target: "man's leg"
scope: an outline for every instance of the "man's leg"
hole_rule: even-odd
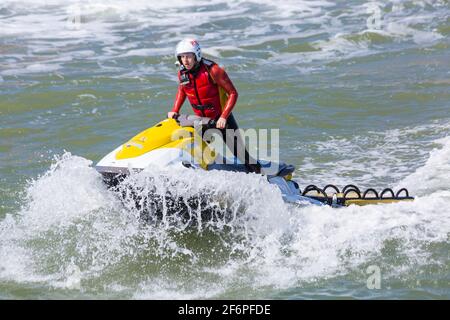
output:
[[[230,129],[237,130],[238,126],[233,114],[230,114],[227,120],[227,128],[221,130],[223,140],[224,140],[228,148],[232,151],[234,156],[238,158],[244,164],[249,172],[261,173],[261,167],[259,163],[258,163],[256,159],[252,158],[245,146],[245,144],[240,134],[235,134],[231,137],[227,137],[226,129]],[[242,152],[244,157],[242,158]]]

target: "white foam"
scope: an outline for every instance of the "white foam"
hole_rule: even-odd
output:
[[[147,48],[143,49],[136,49],[130,50],[124,54],[119,55],[116,57],[121,57],[140,56],[156,56],[168,54],[172,53],[173,50],[169,50],[168,48]]]
[[[98,98],[94,95],[92,94],[82,94],[78,95],[78,98],[83,99],[85,98],[94,99],[96,100]]]
[[[51,168],[46,174],[31,184],[27,192],[28,206],[26,213],[23,217],[23,222],[27,227],[39,230],[46,230],[54,225],[62,225],[74,223],[73,221],[107,205],[107,201],[98,191],[106,192],[99,175],[95,174],[95,170],[89,167],[92,162],[79,157],[74,157],[69,153],[65,153]],[[73,181],[79,181],[76,188],[74,188]]]
[[[189,300],[204,299],[213,296],[217,296],[223,292],[223,288],[220,286],[213,285],[206,283],[196,286],[191,286],[187,288],[180,288],[179,284],[173,282],[173,280],[161,278],[153,278],[141,284],[139,289],[133,296],[134,299],[145,300],[151,299],[162,300]]]
[[[42,73],[50,73],[54,71],[58,70],[62,67],[59,65],[51,64],[33,64],[26,66],[23,68],[16,68],[6,69],[0,72],[2,75],[6,76],[10,76],[23,74]]]
[[[419,195],[427,195],[435,192],[448,191],[450,190],[450,135],[444,138],[436,140],[435,143],[441,145],[441,148],[436,148],[431,151],[429,158],[424,166],[418,168],[415,172],[404,179],[400,184],[406,186],[413,193]]]
[[[26,67],[27,71],[32,72],[41,72],[39,73],[46,72],[51,72],[59,69],[61,67],[57,65],[51,65],[35,64],[31,64],[33,65],[29,65]]]
[[[431,196],[408,203],[402,203],[390,205],[382,205],[362,207],[353,206],[342,210],[338,214],[330,208],[321,209],[313,208],[305,210],[303,223],[295,233],[296,239],[290,248],[296,252],[283,264],[283,268],[291,265],[292,271],[299,270],[298,277],[306,280],[311,278],[320,277],[346,272],[346,268],[356,268],[363,263],[371,260],[373,256],[380,256],[386,241],[394,239],[401,239],[403,243],[401,250],[403,254],[407,254],[411,261],[416,259],[421,260],[422,251],[416,244],[422,242],[445,242],[447,230],[450,226],[450,217],[449,212],[444,214],[440,208],[449,200],[450,192],[444,194]]]
[[[226,51],[236,51],[240,52],[244,51],[244,50],[236,46],[211,46],[207,48],[202,51],[207,55],[209,55],[215,57],[222,57],[221,52]]]
[[[311,157],[305,158],[303,163],[297,168],[298,179],[303,188],[308,184],[317,184],[320,188],[331,183],[341,188],[348,184],[355,184],[365,189],[370,187],[381,190],[387,187],[402,188],[407,184],[414,189],[410,180],[403,180],[416,170],[423,166],[429,157],[430,145],[441,144],[442,137],[446,135],[450,124],[445,120],[415,127],[389,130],[385,132],[369,132],[363,135],[356,135],[348,138],[344,137],[328,137],[322,141],[316,141],[313,146],[307,146],[302,142],[296,142],[299,146],[295,148],[301,151],[304,147],[312,150]],[[437,161],[441,161],[441,166],[445,166],[448,161],[444,155]],[[319,160],[324,153],[330,160],[325,162]],[[446,154],[446,147],[442,154]]]
[[[142,248],[140,242],[144,239],[155,241],[160,247],[151,247],[162,255],[179,255],[195,257],[191,250],[169,239],[166,234],[172,227],[168,224],[166,229],[152,228],[140,231],[135,214],[139,214],[121,207],[111,192],[107,191],[98,174],[90,167],[91,161],[66,153],[55,162],[47,173],[31,183],[27,190],[24,207],[17,217],[9,216],[0,222],[1,240],[0,250],[7,258],[0,261],[0,277],[22,281],[44,281],[55,287],[77,288],[81,280],[80,275],[102,273],[107,266],[115,264],[124,256],[139,255]],[[170,186],[181,195],[189,196],[210,190],[217,195],[227,192],[232,199],[240,199],[237,203],[229,202],[227,207],[237,213],[242,204],[246,206],[250,215],[255,216],[263,210],[261,206],[262,199],[258,194],[265,183],[257,175],[247,175],[253,186],[244,192],[238,187],[242,182],[230,178],[234,173],[225,173],[229,178],[224,180],[224,172],[209,172],[209,177],[191,174],[189,169],[175,186],[162,177],[155,183],[161,193]],[[19,250],[22,244],[39,238],[45,239],[44,247],[32,246],[24,250]],[[57,258],[62,268],[55,271],[45,271],[47,262]],[[267,196],[280,198],[278,202],[272,200],[273,210],[282,204],[280,193],[272,195],[273,191],[270,187],[265,192]],[[262,233],[269,233],[272,229],[262,222],[254,225]],[[241,219],[235,219],[227,225],[233,228],[240,228]],[[216,191],[211,188],[218,181],[224,181]],[[266,222],[276,222],[275,217],[266,215]],[[71,265],[76,265],[76,276],[71,271]],[[218,227],[224,227],[228,223],[222,224],[219,220]],[[251,201],[254,196],[261,201]],[[171,172],[176,177],[179,172]]]
[[[62,287],[65,288],[72,290],[80,290],[81,288],[81,283],[82,275],[80,269],[76,264],[72,262],[66,269],[67,278],[66,279]]]
[[[437,189],[433,170],[447,170],[449,139],[440,141],[445,147],[432,152],[430,159],[422,169],[415,172],[409,179],[421,179],[425,188],[431,187],[434,192],[422,195],[412,202],[337,209],[313,206],[298,208],[284,204],[278,190],[258,175],[216,171],[206,172],[185,169],[153,170],[129,178],[137,188],[151,187],[161,196],[170,189],[172,196],[210,195],[212,199],[221,199],[208,204],[229,209],[233,219],[207,223],[194,229],[199,236],[208,229],[222,239],[224,248],[231,254],[223,264],[209,266],[203,254],[185,242],[176,239],[188,230],[182,225],[163,224],[141,228],[137,222],[135,208],[125,201],[122,206],[104,186],[88,160],[67,153],[57,159],[48,172],[30,184],[24,206],[18,216],[9,215],[0,222],[0,255],[0,278],[23,282],[39,282],[52,287],[86,291],[87,280],[102,279],[111,267],[130,262],[148,264],[146,254],[151,254],[153,260],[182,258],[201,277],[191,277],[187,283],[167,274],[163,277],[156,273],[134,274],[139,279],[137,287],[123,279],[105,284],[110,290],[132,292],[133,298],[142,299],[171,297],[177,299],[212,298],[225,295],[237,285],[244,290],[258,290],[265,287],[288,288],[307,282],[332,277],[363,268],[368,263],[383,266],[384,277],[397,276],[418,265],[443,262],[426,249],[429,243],[446,243],[450,222],[450,210],[442,210],[450,200],[450,189]],[[396,250],[408,258],[409,263],[394,268],[383,251],[397,241]],[[59,267],[55,270],[50,261],[58,260]],[[232,238],[221,233],[228,229]],[[209,282],[210,276],[221,281]],[[197,214],[196,208],[191,208],[193,214]]]
[[[444,38],[443,36],[433,31],[423,31],[412,28],[402,22],[390,22],[385,28],[388,35],[393,36],[398,39],[407,38],[405,39],[412,38],[415,43],[420,44],[431,44],[439,40]]]
[[[252,58],[258,64],[265,65],[275,62],[281,64],[297,64],[301,67],[316,61],[333,61],[374,54],[382,50],[388,51],[398,49],[388,41],[386,45],[374,45],[364,37],[349,41],[352,36],[375,32],[405,45],[429,46],[446,38],[435,28],[440,21],[445,21],[449,11],[444,2],[433,2],[433,6],[425,5],[423,1],[414,1],[405,5],[398,3],[390,4],[371,1],[357,5],[337,4],[327,1],[282,1],[267,0],[260,2],[239,0],[231,3],[224,3],[218,0],[210,1],[176,1],[156,3],[140,0],[132,0],[126,3],[116,0],[105,3],[99,0],[83,1],[74,0],[66,1],[54,0],[44,6],[38,1],[29,0],[11,1],[3,1],[3,6],[14,13],[0,20],[0,35],[15,38],[17,43],[23,43],[29,53],[25,64],[18,69],[12,64],[2,71],[1,75],[15,75],[35,72],[26,67],[40,71],[36,63],[46,66],[53,64],[39,52],[53,52],[75,59],[89,59],[100,61],[137,56],[159,56],[172,55],[176,42],[186,36],[199,37],[192,31],[205,24],[213,26],[218,21],[243,18],[244,24],[241,29],[213,28],[200,37],[205,51],[215,57],[220,57],[224,50],[241,51],[239,59],[249,59],[247,53],[264,53],[269,59]],[[244,49],[245,46],[261,45],[269,41],[284,41],[306,39],[311,36],[320,38],[307,43],[317,50],[308,52],[280,53],[277,48]],[[376,26],[366,25],[367,16],[376,6],[381,15]],[[140,39],[134,40],[129,34],[139,35],[149,29],[153,29],[150,44]],[[95,54],[93,50],[79,50],[79,45],[89,43],[101,47],[102,54]],[[183,21],[185,30],[180,30],[178,21]],[[39,55],[39,62],[28,58]],[[12,57],[20,58],[20,54],[11,54]],[[191,19],[184,19],[187,11]],[[309,25],[316,25],[312,31]]]

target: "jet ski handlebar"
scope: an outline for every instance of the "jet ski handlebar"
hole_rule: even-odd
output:
[[[195,115],[191,115],[175,114],[172,118],[176,120],[182,127],[186,126],[193,127],[202,126],[204,130],[205,129],[209,129],[216,128],[216,120],[212,119],[208,117],[202,117]]]

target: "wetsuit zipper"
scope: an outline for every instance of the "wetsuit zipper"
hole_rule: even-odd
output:
[[[195,76],[193,75],[194,88],[196,96],[200,106],[202,106],[201,112],[203,117],[206,117],[204,110],[204,106],[203,108],[201,101],[197,88]]]

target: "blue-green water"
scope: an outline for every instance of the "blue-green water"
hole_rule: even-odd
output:
[[[15,1],[3,0],[0,5],[0,298],[5,299],[217,299],[310,299],[450,299],[449,233],[450,229],[450,52],[449,1],[173,1],[166,3],[139,0],[123,1]],[[109,151],[138,132],[158,122],[171,109],[177,87],[174,47],[183,37],[196,37],[203,46],[205,55],[225,67],[240,93],[234,113],[241,128],[280,128],[280,160],[296,165],[295,178],[302,188],[312,183],[322,186],[331,182],[341,187],[351,182],[363,188],[407,187],[417,200],[407,203],[337,209],[325,207],[293,208],[282,202],[278,194],[258,176],[216,172],[173,175],[174,188],[182,197],[207,191],[222,198],[237,215],[235,220],[194,229],[170,225],[140,225],[136,209],[120,202],[112,191],[107,191],[92,166]],[[372,270],[379,270],[380,282],[371,288]],[[188,103],[182,111],[190,112]],[[168,186],[159,181],[162,190]]]

